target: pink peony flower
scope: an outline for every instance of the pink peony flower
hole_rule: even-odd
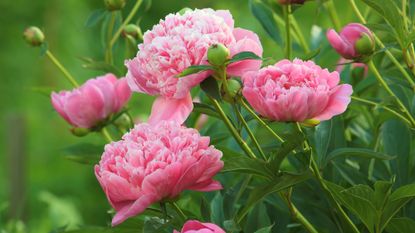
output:
[[[356,23],[350,23],[343,28],[339,35],[335,30],[331,29],[327,31],[327,38],[334,49],[343,57],[347,59],[356,59],[366,54],[360,54],[359,49],[363,51],[369,52],[365,50],[374,50],[374,40],[372,32],[366,27],[360,24]],[[363,38],[364,35],[368,36],[370,45],[363,45],[358,48],[357,44],[359,40]],[[372,48],[366,48],[367,46]]]
[[[84,84],[82,86],[71,91],[62,91],[58,93],[52,92],[51,97],[52,104],[55,109],[67,122],[75,127],[90,128],[95,126],[102,121],[106,120],[112,114],[119,112],[131,96],[131,91],[125,78],[117,79],[115,75],[111,74],[106,74],[105,76],[101,76],[94,79],[90,79]]]
[[[181,231],[180,232],[175,230],[174,231],[173,233],[225,233],[225,231],[216,225],[212,223],[202,223],[198,221],[194,220],[188,220],[184,225]]]
[[[323,69],[311,61],[303,61],[296,58],[293,62],[286,60],[282,60],[274,65],[263,68],[256,72],[249,72],[242,76],[244,85],[243,90],[243,95],[255,110],[263,116],[276,121],[289,121],[302,122],[309,119],[316,119],[321,121],[329,119],[336,115],[343,113],[346,109],[350,101],[350,97],[353,91],[351,86],[347,84],[338,85],[339,81],[339,74],[335,72],[330,73],[327,69]]]
[[[167,199],[172,199],[178,196],[183,190],[206,191],[220,190],[223,186],[217,181],[213,181],[213,176],[220,171],[223,166],[221,159],[222,153],[209,144],[209,137],[203,137],[194,129],[186,128],[174,121],[163,121],[156,124],[141,123],[137,125],[119,141],[106,145],[100,164],[95,166],[95,174],[105,193],[111,205],[117,211],[111,223],[117,225],[132,216],[139,214],[152,204]]]
[[[192,103],[188,101],[176,101],[188,98],[191,88],[197,85],[210,75],[209,71],[187,76],[182,78],[176,78],[180,73],[189,66],[207,64],[207,50],[211,45],[220,43],[228,47],[232,56],[243,51],[250,51],[262,56],[262,47],[257,35],[250,31],[234,27],[234,21],[229,11],[223,10],[202,9],[202,10],[187,11],[182,14],[169,14],[165,19],[144,34],[143,43],[138,45],[139,51],[136,57],[125,62],[128,69],[127,77],[129,85],[133,91],[160,96],[167,105],[174,106],[169,109],[191,113],[180,109],[181,106],[191,110]],[[229,75],[238,76],[249,70],[256,70],[260,68],[261,61],[255,60],[245,60],[229,65],[227,70]],[[175,115],[170,111],[163,116]],[[175,99],[172,103],[167,101]]]

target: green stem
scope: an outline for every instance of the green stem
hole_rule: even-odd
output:
[[[285,58],[290,59],[291,55],[291,26],[290,22],[291,6],[290,4],[284,6],[284,14],[286,34],[285,49]]]
[[[167,211],[166,204],[165,202],[160,202],[159,205],[160,203],[160,207],[163,214],[163,217],[164,223],[167,223],[168,213]]]
[[[114,141],[106,128],[102,128],[101,131],[101,133],[103,136],[109,143]]]
[[[51,50],[47,50],[46,53],[46,54],[51,61],[55,64],[64,75],[71,84],[75,87],[79,87],[79,85],[73,77],[68,71],[57,59],[50,51]]]
[[[383,106],[375,102],[364,99],[355,96],[351,96],[352,100],[353,100],[364,103],[378,107],[382,108],[387,111],[398,117],[404,121],[408,124],[411,125],[411,122],[404,116],[392,109],[385,106]]]
[[[117,12],[111,12],[111,17],[110,21],[108,25],[107,38],[108,41],[106,51],[105,57],[105,61],[109,64],[112,64],[113,59],[112,58],[112,46],[114,46],[110,43],[111,41],[112,36],[115,23],[116,13]]]
[[[112,47],[115,43],[116,41],[119,37],[120,36],[123,29],[132,19],[138,10],[143,0],[137,0],[131,11],[127,17],[123,22],[110,41],[110,46]]]
[[[237,108],[235,104],[233,104],[234,109],[237,116],[242,123],[251,139],[253,142],[258,151],[264,160],[268,160],[267,159],[261,147],[252,131],[250,129],[247,122],[246,121],[243,116]]]
[[[291,201],[289,197],[285,196],[284,194],[280,192],[279,194],[281,198],[285,201],[288,207],[293,218],[301,224],[308,232],[313,233],[318,233],[318,232],[314,227],[304,216]]]
[[[241,99],[240,103],[241,103],[244,108],[262,125],[278,140],[281,142],[284,142],[283,138],[282,138],[276,133],[275,132],[272,128],[268,126],[268,124],[261,119],[249,106],[245,101]]]
[[[221,117],[223,122],[224,122],[227,127],[236,141],[248,156],[252,158],[256,158],[255,154],[252,151],[243,139],[240,137],[238,132],[228,118],[217,100],[209,96],[209,97],[213,104],[216,109]]]
[[[410,75],[407,73],[405,69],[400,63],[393,55],[389,50],[386,50],[385,53],[403,75],[406,80],[408,81],[411,86],[412,89],[415,90],[415,83],[412,79]],[[360,21],[364,24],[366,24],[367,23],[365,19],[358,8],[354,0],[349,0],[351,6],[355,13],[358,17]],[[381,48],[382,49],[386,48],[385,47],[385,46],[379,38],[372,32],[376,42]]]
[[[170,203],[175,210],[181,217],[184,221],[185,219],[186,221],[187,217],[186,215],[177,204],[176,202],[170,202]]]
[[[384,88],[395,100],[403,112],[408,118],[413,126],[415,126],[415,120],[410,113],[406,107],[402,102],[395,94],[390,88],[386,82],[382,77],[373,62],[374,61],[370,61],[368,64],[369,68],[374,74],[377,79]]]
[[[340,31],[341,30],[341,26],[339,18],[335,8],[334,4],[332,0],[330,0],[325,3],[326,10],[327,9],[332,22],[333,22],[334,27],[336,31]]]

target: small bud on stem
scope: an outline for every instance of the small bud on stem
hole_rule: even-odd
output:
[[[25,30],[23,34],[24,39],[31,45],[35,47],[39,46],[42,44],[43,44],[45,37],[43,33],[38,27],[33,26],[26,29]]]
[[[229,58],[230,56],[230,52],[228,48],[227,48],[222,44],[215,44],[209,47],[207,55],[208,59],[208,60],[210,64],[216,66],[220,66],[224,64]]]

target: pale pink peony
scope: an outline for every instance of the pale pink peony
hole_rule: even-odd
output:
[[[225,45],[231,51],[231,56],[244,51],[250,51],[260,56],[262,55],[262,47],[257,35],[250,31],[238,28],[234,28],[234,22],[232,16],[228,10],[222,10],[204,9],[200,10],[186,11],[183,15],[179,14],[170,14],[150,31],[148,31],[144,34],[143,43],[138,45],[139,51],[136,57],[125,62],[128,69],[127,77],[129,85],[133,91],[144,93],[151,95],[161,96],[166,105],[176,106],[179,102],[168,103],[167,101],[188,98],[191,88],[197,85],[205,79],[210,73],[209,71],[191,75],[181,78],[176,78],[183,70],[192,65],[196,65],[207,64],[207,50],[211,45],[220,43]],[[260,69],[261,61],[255,60],[245,60],[229,65],[227,70],[229,75],[234,76],[241,76],[245,71],[254,70]],[[170,111],[176,109],[183,112],[180,108],[182,105],[170,108]],[[185,109],[191,108],[191,102],[187,101]],[[170,115],[175,113],[169,112],[166,116]]]
[[[119,141],[106,145],[100,164],[95,166],[95,173],[111,205],[117,211],[111,223],[117,225],[125,220],[142,212],[152,204],[167,199],[172,199],[178,196],[183,190],[208,191],[219,190],[223,186],[217,181],[213,181],[213,176],[220,171],[223,166],[221,159],[222,153],[209,144],[209,137],[203,137],[194,129],[186,128],[174,121],[163,121],[155,124],[142,123],[137,125]]]
[[[225,233],[225,231],[218,226],[212,223],[204,223],[194,220],[188,220],[184,225],[181,231],[180,232],[175,230],[174,231],[173,233]]]
[[[329,42],[336,51],[343,57],[347,59],[355,59],[359,58],[362,54],[357,51],[356,46],[357,41],[363,37],[363,35],[367,35],[370,39],[374,46],[374,38],[372,32],[368,28],[361,24],[357,23],[351,23],[346,25],[339,34],[333,29],[329,29],[327,32],[327,38]]]
[[[52,104],[55,109],[67,122],[75,127],[90,128],[95,126],[106,119],[113,114],[119,112],[129,99],[131,95],[131,91],[125,78],[117,79],[115,75],[111,74],[108,74],[89,80],[80,87],[69,91],[62,91],[58,93],[52,92],[51,97]]]
[[[327,69],[323,69],[311,61],[304,61],[296,59],[292,62],[288,60],[283,60],[272,66],[265,67],[255,72],[249,72],[242,76],[244,85],[243,90],[243,95],[255,110],[261,115],[275,121],[287,121],[302,122],[309,119],[316,119],[321,121],[329,119],[344,112],[348,105],[353,91],[351,86],[347,84],[339,85],[339,74],[335,72],[330,73]]]

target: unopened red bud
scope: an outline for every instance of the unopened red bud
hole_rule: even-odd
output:
[[[31,45],[34,46],[39,46],[43,43],[45,38],[43,32],[37,27],[36,27],[33,26],[26,29],[25,30],[23,34],[24,39]]]

